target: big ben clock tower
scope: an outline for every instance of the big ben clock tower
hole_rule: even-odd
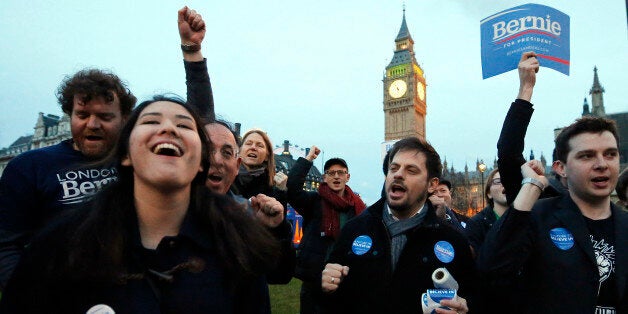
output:
[[[414,42],[407,28],[404,7],[402,24],[395,41],[395,49],[393,58],[386,68],[386,72],[383,81],[384,93],[385,135],[385,142],[413,136],[425,139],[426,91],[426,85],[423,71],[415,59]]]

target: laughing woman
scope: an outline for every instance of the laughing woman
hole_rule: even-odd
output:
[[[158,97],[138,105],[121,132],[118,145],[108,162],[116,163],[119,174],[118,182],[105,189],[84,209],[59,220],[33,241],[3,293],[0,313],[151,313],[270,313],[268,293],[262,274],[270,267],[277,254],[277,245],[262,225],[257,223],[244,210],[235,210],[237,205],[225,198],[211,194],[204,186],[208,163],[209,142],[196,114],[179,99]]]

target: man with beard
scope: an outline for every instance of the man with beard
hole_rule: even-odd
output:
[[[117,171],[114,166],[96,166],[96,163],[104,159],[115,145],[120,130],[135,104],[136,99],[119,77],[112,73],[96,69],[84,69],[64,79],[57,91],[57,97],[64,113],[69,116],[72,139],[54,145],[25,152],[9,162],[0,179],[0,290],[5,286],[25,247],[30,242],[32,235],[49,223],[52,218],[67,210],[77,207],[110,182],[117,180]],[[178,12],[178,25],[188,88],[188,102],[197,108],[204,115],[213,118],[213,101],[206,62],[201,53],[201,45],[205,32],[205,25],[202,17],[193,10],[185,7]]]
[[[428,289],[434,289],[432,274],[437,268],[445,267],[459,283],[458,295],[466,296],[474,290],[475,280],[475,266],[468,243],[464,236],[449,225],[443,223],[436,215],[434,206],[427,200],[429,191],[438,185],[441,168],[440,157],[431,145],[421,139],[410,137],[396,142],[390,151],[385,187],[385,197],[366,209],[364,213],[348,222],[343,229],[319,279],[323,290],[327,293],[326,310],[331,313],[423,313],[420,296]],[[453,312],[466,313],[469,309],[464,298],[460,297],[441,301],[441,305],[449,307]],[[436,309],[438,313],[448,313],[443,309]]]
[[[301,289],[300,302],[300,314],[321,313],[322,293],[320,283],[321,272],[324,267],[324,263],[340,233],[341,229],[347,220],[360,214],[366,207],[362,200],[346,185],[350,177],[346,161],[340,158],[331,158],[325,162],[323,180],[317,192],[309,192],[302,190],[306,177],[320,151],[319,147],[313,146],[305,158],[299,158],[289,173],[287,186],[288,190],[288,201],[303,217],[303,235],[299,249],[295,276],[303,281]]]
[[[30,242],[32,235],[45,226],[53,217],[82,203],[104,186],[117,179],[117,169],[113,166],[90,166],[89,163],[101,160],[109,153],[117,140],[118,134],[135,103],[136,99],[115,74],[95,69],[81,70],[71,77],[66,77],[57,92],[59,102],[65,114],[69,115],[72,138],[55,145],[25,152],[10,161],[0,180],[0,287],[4,288],[26,245]]]

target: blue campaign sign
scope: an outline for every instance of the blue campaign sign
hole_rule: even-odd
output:
[[[481,50],[483,79],[487,78],[516,69],[522,53],[528,51],[536,52],[540,65],[556,70],[569,76],[570,54],[570,42],[569,37],[570,21],[569,16],[551,7],[535,4],[525,4],[492,15],[482,20],[480,24],[481,32]]]

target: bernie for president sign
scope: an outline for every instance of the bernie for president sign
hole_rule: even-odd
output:
[[[481,21],[481,51],[483,79],[487,78],[516,69],[522,53],[528,51],[534,51],[539,59],[540,65],[556,70],[569,76],[570,54],[569,33],[570,21],[569,16],[551,7],[535,4],[525,4],[497,13],[486,18]]]

